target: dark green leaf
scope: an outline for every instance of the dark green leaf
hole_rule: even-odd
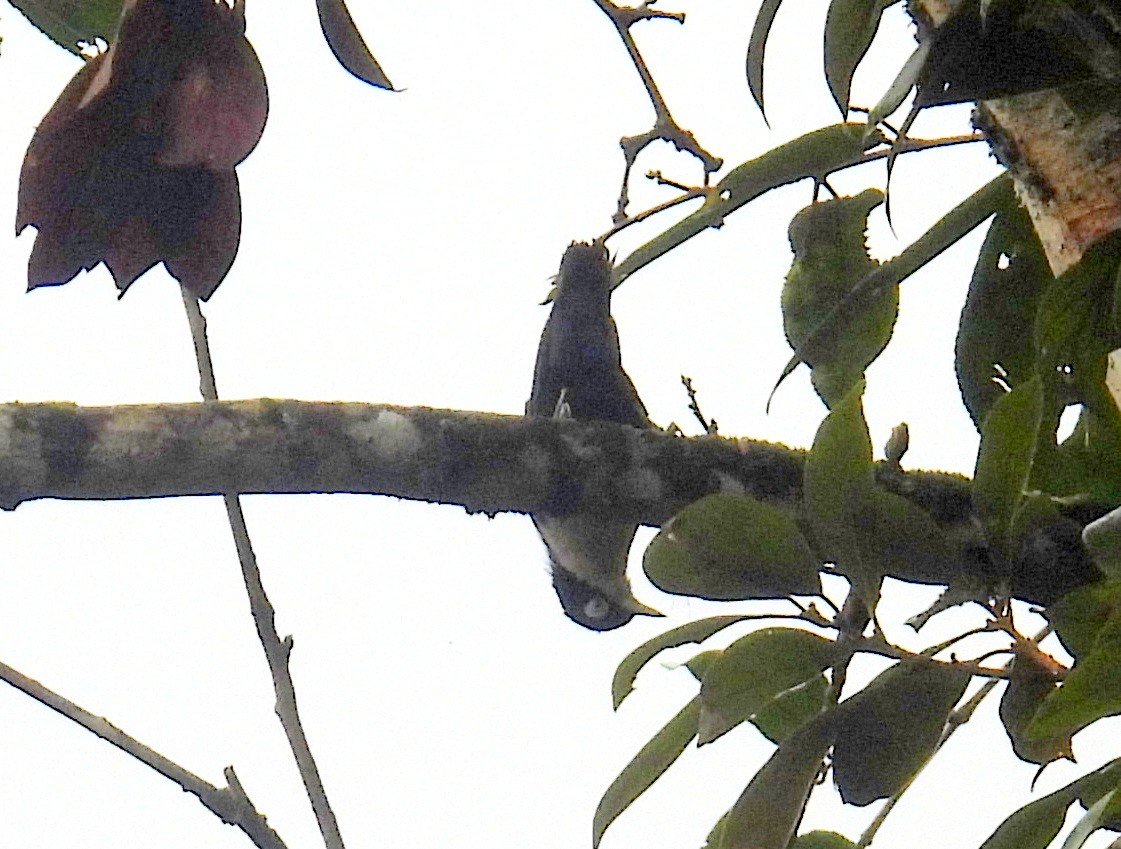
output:
[[[976,514],[982,522],[989,545],[1009,561],[1013,560],[1018,552],[1011,539],[1013,517],[1027,493],[1040,432],[1043,399],[1041,382],[1034,378],[1008,392],[994,403],[984,421],[973,484],[973,503]]]
[[[1121,760],[1116,760],[1056,791],[1021,808],[1008,817],[984,843],[980,849],[1046,849],[1060,832],[1069,806],[1077,799],[1082,798],[1085,804],[1092,804],[1112,789],[1121,778]]]
[[[332,52],[341,65],[355,77],[373,86],[393,90],[393,85],[373,56],[355,25],[344,0],[316,0],[320,24],[325,38]]]
[[[636,271],[706,229],[722,227],[727,216],[761,195],[775,188],[809,178],[820,180],[832,172],[862,162],[865,150],[881,141],[877,134],[870,137],[867,126],[861,122],[832,125],[812,132],[786,143],[736,167],[721,180],[699,209],[638,248],[615,267],[613,272],[616,286]]]
[[[108,41],[115,35],[118,21],[121,15],[124,0],[11,0],[11,4],[26,16],[37,28],[62,47],[75,54],[80,54],[79,43],[92,43],[98,38]]]
[[[1093,649],[1099,634],[1106,622],[1121,614],[1121,581],[1115,579],[1094,583],[1074,590],[1047,608],[1045,614],[1055,631],[1065,650],[1076,659],[1088,656]]]
[[[718,841],[719,849],[786,849],[801,819],[806,802],[817,781],[824,757],[832,741],[832,730],[829,722],[823,718],[806,726],[779,746],[768,761],[752,779],[726,816]]]
[[[818,715],[826,701],[829,690],[829,681],[825,675],[820,675],[803,685],[780,694],[767,705],[759,710],[750,720],[767,739],[776,744],[781,743]]]
[[[1014,677],[1009,681],[1000,702],[999,715],[1016,755],[1023,761],[1042,765],[1060,758],[1069,758],[1073,760],[1070,735],[1038,740],[1028,736],[1026,730],[1030,721],[1042,703],[1059,686],[1047,669],[1041,666],[1039,657],[1033,653],[1027,652],[1016,657],[1011,668]]]
[[[978,429],[991,407],[1006,391],[1000,384],[1010,388],[1024,383],[1035,375],[1035,354],[1032,342],[1032,330],[1039,301],[1053,277],[1029,217],[1013,193],[1009,193],[989,228],[975,265],[966,302],[962,310],[956,342],[956,372],[963,400]]]
[[[1089,392],[1098,396],[1097,403],[1083,406],[1075,427],[1069,436],[1055,449],[1045,482],[1047,491],[1060,496],[1080,496],[1094,503],[1107,504],[1121,503],[1121,414],[1104,387],[1085,387]]]
[[[816,544],[822,557],[855,574],[864,571],[863,550],[858,539],[857,521],[874,490],[871,442],[861,405],[862,380],[828,415],[819,427],[804,468],[803,498]]]
[[[816,329],[785,366],[778,382],[782,382],[802,362],[812,362],[837,342],[838,328],[842,326],[850,313],[860,313],[865,303],[873,301],[914,273],[977,227],[997,209],[1004,205],[1012,191],[1011,179],[1006,172],[995,178],[948,213],[896,258],[882,264],[863,279],[846,300],[833,311]]]
[[[924,765],[936,749],[951,711],[964,692],[970,679],[969,673],[928,662],[901,662],[882,673],[862,691],[844,702],[837,728],[833,759],[834,779],[845,803],[861,806],[892,795],[905,786]]]
[[[824,34],[824,62],[826,79],[831,93],[843,116],[848,115],[851,81],[856,69],[870,47],[879,27],[883,11],[898,0],[832,0],[827,13]]]
[[[818,576],[819,565],[790,512],[746,496],[726,494],[713,494],[689,505],[664,525],[644,554],[643,567],[650,581],[665,592],[717,600],[732,600],[782,597],[792,594],[812,594],[820,591]]]
[[[1074,666],[1060,687],[1043,702],[1027,729],[1028,735],[1038,740],[1054,739],[1071,735],[1102,718],[1121,713],[1121,675],[1116,674],[1121,662],[1121,613],[1114,612],[1097,633],[1092,649],[1077,659]]]
[[[795,350],[801,349],[819,326],[848,298],[853,290],[878,265],[868,257],[866,242],[867,219],[872,210],[883,202],[883,193],[876,189],[869,189],[854,197],[843,197],[812,204],[795,215],[789,227],[789,235],[794,257],[783,291],[782,300],[784,327],[788,341]],[[893,285],[849,315],[836,328],[836,343],[806,362],[812,367],[814,386],[829,407],[835,405],[863,374],[868,365],[880,354],[889,341],[898,313],[898,287]]]
[[[1082,370],[1089,370],[1094,381],[1104,377],[1104,371],[1098,375],[1100,360],[1121,343],[1112,319],[1112,311],[1115,283],[1121,254],[1121,234],[1115,234],[1094,245],[1079,262],[1051,284],[1042,298],[1036,320],[1035,339],[1038,356],[1038,368],[1041,375],[1057,369],[1071,370],[1070,380],[1080,380]]]
[[[617,667],[612,683],[612,692],[613,704],[616,709],[631,691],[638,673],[649,661],[663,650],[690,643],[699,643],[732,624],[743,621],[747,616],[726,615],[707,618],[683,625],[670,630],[647,641],[630,652]]]
[[[680,711],[649,741],[642,748],[610,785],[599,802],[593,820],[593,849],[598,846],[608,826],[659,777],[663,774],[684,751],[696,734],[699,698],[694,698]]]
[[[783,0],[763,0],[757,14],[749,41],[746,62],[746,70],[749,89],[766,122],[764,104],[764,63],[766,44],[774,19]]]
[[[701,690],[701,709],[698,726],[699,744],[710,742],[765,709],[779,695],[795,687],[812,684],[836,658],[835,642],[805,631],[786,628],[767,628],[749,634],[732,644],[713,660],[704,675]]]

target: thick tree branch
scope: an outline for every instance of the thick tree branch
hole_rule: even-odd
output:
[[[0,505],[9,510],[25,500],[45,498],[102,500],[239,493],[364,493],[459,505],[471,512],[608,510],[657,525],[684,505],[727,484],[773,502],[799,498],[803,452],[767,443],[709,438],[687,439],[605,423],[582,423],[427,408],[259,399],[245,401],[85,408],[66,404],[0,404]]]

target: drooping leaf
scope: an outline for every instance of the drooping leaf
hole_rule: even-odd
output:
[[[92,44],[98,38],[108,41],[114,34],[123,9],[124,0],[11,0],[11,4],[22,13],[42,32],[57,44],[71,52],[80,55],[80,43]]]
[[[1001,397],[992,405],[982,427],[982,436],[974,475],[973,494],[974,509],[984,528],[989,545],[1010,561],[1017,555],[1011,540],[1013,518],[1027,493],[1040,432],[1043,400],[1041,383],[1038,378],[1032,378]]]
[[[393,89],[393,85],[370,51],[354,23],[344,0],[315,0],[322,32],[332,52],[341,65],[355,77],[373,86],[386,89]]]
[[[836,658],[836,644],[830,640],[802,630],[786,628],[767,628],[749,634],[733,643],[711,662],[704,674],[701,689],[701,708],[698,724],[699,745],[711,742],[737,725],[759,714],[779,695],[796,687],[812,684]],[[819,703],[815,716],[823,705]]]
[[[860,518],[873,497],[874,485],[871,442],[861,404],[863,379],[843,398],[820,424],[804,468],[803,499],[818,550],[823,559],[834,563],[860,585],[859,590],[870,605],[878,589],[877,564],[865,561],[867,553],[861,542],[859,524]]]
[[[826,80],[831,93],[843,116],[848,115],[851,82],[856,69],[870,47],[878,30],[884,10],[898,0],[832,0],[827,12],[824,34],[824,64]]]
[[[700,643],[726,627],[745,620],[745,616],[726,615],[703,619],[674,628],[645,642],[630,652],[617,667],[612,683],[613,706],[615,710],[632,690],[638,673],[651,659],[664,650],[689,643]]]
[[[861,806],[892,795],[913,778],[937,748],[950,713],[968,686],[970,674],[947,666],[924,662],[901,662],[882,673],[862,691],[843,703],[837,726],[833,760],[834,780],[845,803]]]
[[[1075,800],[1081,799],[1084,804],[1091,805],[1115,787],[1121,778],[1121,760],[1114,760],[1099,769],[1044,797],[1026,805],[1009,816],[984,843],[980,849],[1046,849],[1060,832],[1068,809]]]
[[[966,301],[961,314],[955,349],[957,379],[964,403],[978,429],[992,405],[1008,391],[999,384],[1012,389],[1035,375],[1035,353],[1032,341],[1032,330],[1040,297],[1053,278],[1045,256],[1029,217],[1014,194],[1009,193],[990,226],[975,265]]]
[[[776,386],[794,371],[801,362],[811,362],[837,343],[838,328],[843,326],[849,314],[862,311],[864,304],[875,299],[910,276],[978,226],[1005,202],[1012,189],[1010,177],[1005,173],[995,178],[948,213],[896,258],[883,263],[860,282],[845,301],[834,310],[813,332],[786,364]]]
[[[811,594],[819,591],[818,563],[791,513],[744,495],[712,494],[686,507],[664,525],[644,554],[643,567],[650,580],[665,592],[717,600],[731,600],[781,597],[793,594]]]
[[[1026,733],[1029,723],[1042,703],[1059,686],[1050,672],[1054,671],[1043,664],[1043,660],[1036,652],[1026,651],[1018,654],[1011,667],[1013,678],[1009,681],[1000,701],[999,716],[1017,757],[1029,763],[1046,764],[1060,758],[1073,758],[1070,735],[1039,740],[1031,737]]]
[[[868,117],[869,124],[875,125],[886,119],[899,108],[915,86],[927,57],[929,43],[925,42],[920,44],[904,64],[897,75],[876,104],[869,110]]]
[[[610,785],[599,802],[593,820],[593,849],[598,846],[608,826],[664,773],[683,752],[696,735],[699,698],[694,698],[680,711],[650,740],[642,748]]]
[[[879,143],[883,138],[876,134],[869,135],[868,127],[862,123],[847,123],[828,126],[799,137],[738,166],[726,175],[706,198],[700,208],[635,250],[614,268],[616,286],[636,271],[708,228],[720,228],[727,216],[761,195],[775,188],[809,178],[820,180],[835,171],[861,162],[867,149]]]
[[[792,348],[799,350],[815,331],[877,265],[868,255],[866,243],[867,220],[871,210],[883,202],[883,193],[875,189],[869,189],[854,197],[843,197],[812,204],[795,215],[789,227],[789,236],[794,258],[783,289],[782,305],[785,334]],[[850,314],[843,327],[837,327],[836,344],[807,362],[811,367],[814,387],[831,409],[863,374],[868,365],[881,353],[889,340],[898,314],[898,287],[890,287],[860,311]]]
[[[718,849],[786,849],[801,819],[806,802],[817,781],[824,757],[833,739],[832,727],[826,716],[805,726],[779,746],[768,761],[751,780],[726,816],[719,833]]]
[[[1045,699],[1027,728],[1027,735],[1038,740],[1062,738],[1074,734],[1100,719],[1121,713],[1121,677],[1117,673],[1121,660],[1121,613],[1114,612],[1097,633],[1090,651],[1077,658],[1075,664],[1059,688]]]
[[[764,106],[764,62],[766,45],[770,30],[782,0],[763,0],[757,14],[749,41],[746,62],[746,71],[749,89],[766,122],[766,116]]]

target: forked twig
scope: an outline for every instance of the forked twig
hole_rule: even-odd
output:
[[[655,123],[649,131],[633,136],[625,136],[619,141],[625,156],[625,168],[616,212],[612,221],[617,225],[627,220],[626,207],[629,201],[629,182],[631,171],[640,152],[655,140],[669,141],[679,151],[689,153],[701,162],[706,178],[721,167],[723,160],[714,156],[700,145],[692,133],[685,130],[674,120],[663,97],[630,32],[630,27],[639,21],[649,19],[668,19],[683,23],[685,14],[664,12],[652,8],[654,0],[648,0],[640,6],[631,8],[618,6],[610,0],[593,0],[597,6],[611,20],[629,55],[643,83],[655,112]]]
[[[144,764],[198,798],[203,805],[225,823],[239,828],[261,849],[286,849],[284,842],[267,823],[266,817],[258,812],[238,780],[232,765],[224,768],[228,787],[218,788],[135,739],[105,719],[95,715],[7,665],[0,662],[0,679],[77,724]]]

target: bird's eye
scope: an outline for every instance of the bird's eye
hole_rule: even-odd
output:
[[[584,605],[584,614],[591,620],[597,620],[605,618],[609,613],[611,608],[609,602],[602,596],[597,594],[592,596]]]

